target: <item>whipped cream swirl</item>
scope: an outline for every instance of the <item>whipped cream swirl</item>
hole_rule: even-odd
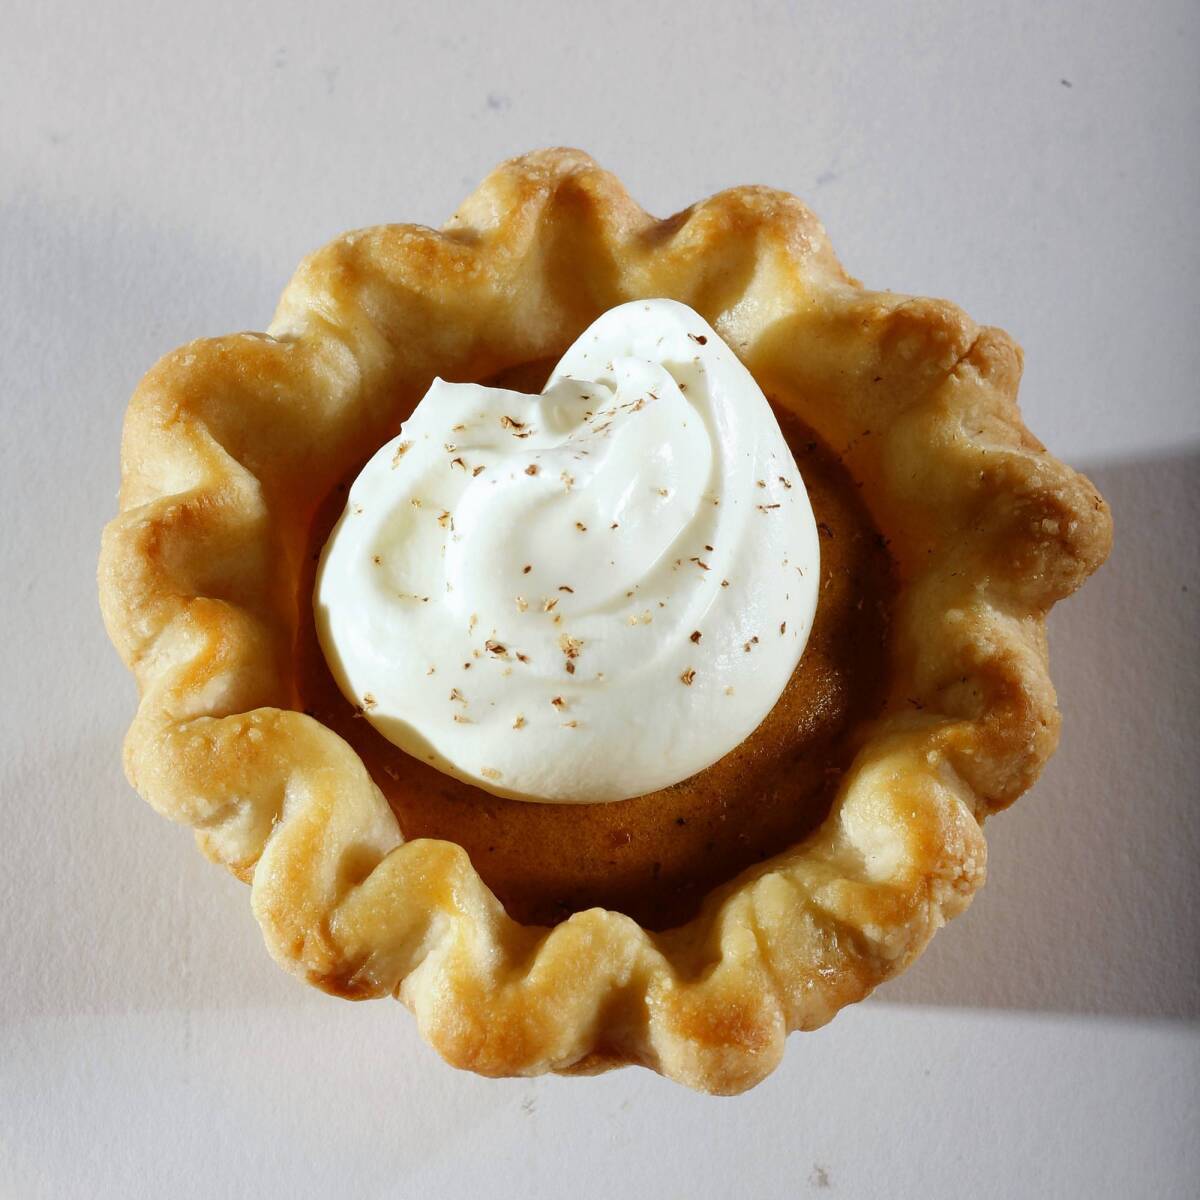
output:
[[[803,652],[817,604],[819,541],[805,487],[770,406],[749,372],[702,318],[681,303],[654,300],[627,303],[604,314],[567,351],[540,395],[436,380],[401,431],[370,460],[349,491],[347,508],[325,547],[314,593],[318,635],[339,687],[381,733],[402,749],[490,792],[535,802],[586,803],[620,800],[673,784],[711,764],[745,739],[773,707]]]

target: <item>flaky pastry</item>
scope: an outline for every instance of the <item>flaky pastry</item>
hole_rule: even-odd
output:
[[[486,1075],[595,1072],[640,1063],[699,1090],[733,1094],[758,1082],[778,1064],[788,1031],[813,1029],[911,963],[941,924],[964,909],[986,874],[981,821],[1028,789],[1057,743],[1059,718],[1048,672],[1044,615],[1103,561],[1112,536],[1108,509],[1090,482],[1050,456],[1023,426],[1015,400],[1022,354],[1011,338],[942,301],[869,291],[843,272],[815,216],[795,197],[760,187],[733,188],[661,222],[641,211],[614,177],[577,150],[547,150],[510,161],[493,172],[440,232],[401,224],[348,233],[306,259],[287,288],[268,332],[192,342],[164,358],[139,384],[124,422],[120,514],[105,530],[98,578],[106,628],[138,682],[141,700],[124,749],[129,780],[159,813],[194,827],[203,852],[252,885],[252,905],[271,953],[283,967],[330,993],[356,999],[396,995],[415,1013],[424,1037],[451,1063]],[[887,538],[901,583],[893,621],[890,701],[866,731],[826,819],[812,835],[715,890],[687,925],[655,933],[615,910],[579,911],[552,929],[520,925],[508,916],[455,843],[402,838],[395,815],[352,748],[298,707],[292,661],[301,559],[314,506],[344,471],[388,439],[434,377],[470,380],[557,355],[600,312],[638,297],[674,297],[703,314],[767,390],[794,399],[800,415],[843,458]]]

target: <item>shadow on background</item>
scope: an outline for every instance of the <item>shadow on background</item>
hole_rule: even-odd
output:
[[[202,857],[188,829],[164,820],[137,796],[122,774],[119,748],[134,706],[133,690],[113,650],[106,646],[111,661],[98,674],[113,681],[114,701],[97,734],[74,744],[64,753],[4,763],[0,776],[5,793],[40,810],[40,819],[11,822],[5,849],[22,869],[13,873],[11,895],[0,895],[10,932],[1,960],[7,985],[0,993],[0,1028],[49,1018],[294,1005],[307,1003],[318,994],[298,985],[272,963],[250,909],[250,889]],[[65,735],[76,738],[78,722]]]
[[[1200,591],[1200,454],[1192,448],[1174,457],[1085,468],[1114,510],[1115,546],[1107,566],[1050,618],[1051,667],[1065,719],[1061,747],[1034,791],[988,823],[989,882],[965,916],[942,931],[913,970],[878,993],[887,1002],[1179,1018],[1200,1018],[1200,699],[1200,656],[1196,612]]]
[[[255,252],[147,218],[131,206],[110,206],[96,197],[72,207],[24,189],[0,202],[0,244],[23,248],[13,259],[12,285],[23,298],[7,331],[38,370],[17,371],[2,401],[8,445],[20,448],[0,475],[0,501],[35,524],[36,536],[0,537],[0,557],[10,589],[0,674],[20,689],[20,702],[7,705],[0,734],[0,798],[5,816],[4,853],[13,869],[0,873],[0,1027],[69,1015],[104,1015],[307,1002],[310,994],[273,966],[249,909],[249,889],[203,860],[186,830],[163,821],[138,798],[122,776],[119,747],[136,705],[135,687],[102,630],[95,583],[101,525],[116,512],[121,417],[138,377],[157,357],[196,333],[224,331],[240,311],[270,315],[275,285]],[[54,480],[53,504],[30,504]]]

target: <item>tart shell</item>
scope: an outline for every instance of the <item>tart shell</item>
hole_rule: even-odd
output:
[[[194,828],[202,851],[251,885],[252,905],[273,958],[312,985],[351,999],[396,995],[415,1013],[424,1037],[452,1064],[487,1075],[590,1073],[637,1063],[705,1092],[739,1093],[778,1065],[788,1031],[814,1029],[911,963],[943,922],[963,911],[985,877],[984,817],[1014,801],[1034,780],[1057,744],[1059,717],[1048,671],[1044,615],[1103,562],[1112,540],[1109,509],[1089,481],[1052,457],[1024,427],[1016,403],[1022,352],[1002,330],[977,326],[954,304],[866,290],[842,270],[816,217],[795,197],[761,187],[732,188],[661,222],[641,211],[615,177],[576,150],[534,152],[499,166],[440,231],[400,224],[347,233],[306,259],[286,289],[268,332],[192,342],[162,359],[136,389],[123,428],[120,514],[105,529],[98,578],[107,631],[139,683],[140,703],[124,747],[129,781],[159,813]],[[389,439],[434,377],[469,380],[556,355],[599,313],[627,300],[664,296],[695,307],[743,359],[766,393],[798,398],[798,413],[843,457],[888,541],[901,581],[892,634],[892,693],[883,715],[867,726],[826,821],[810,837],[714,890],[690,924],[654,934],[618,912],[592,908],[548,930],[511,921],[458,845],[429,839],[404,843],[393,813],[356,754],[334,732],[297,710],[293,664],[301,557],[313,508],[348,464]]]

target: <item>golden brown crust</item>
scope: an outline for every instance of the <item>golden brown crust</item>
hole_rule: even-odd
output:
[[[1104,560],[1112,534],[1108,510],[1089,482],[1049,456],[1023,426],[1015,401],[1021,352],[1002,331],[978,327],[950,303],[865,291],[842,271],[816,218],[796,198],[761,188],[734,188],[663,222],[642,213],[615,179],[578,151],[547,150],[501,165],[441,231],[395,225],[348,234],[308,258],[287,288],[269,333],[195,342],[164,358],[139,385],[125,421],[121,514],[104,531],[100,596],[108,631],[137,678],[142,698],[125,746],[129,779],[159,812],[194,827],[204,852],[252,883],[252,904],[274,958],[316,986],[354,999],[396,994],[415,1012],[424,1035],[451,1063],[490,1075],[594,1070],[638,1062],[698,1089],[733,1093],[757,1083],[778,1063],[787,1031],[815,1028],[913,960],[939,925],[966,907],[986,868],[980,821],[1027,789],[1056,745],[1058,717],[1047,665],[1043,616]],[[457,845],[424,839],[403,845],[394,816],[353,750],[324,726],[295,710],[290,662],[299,556],[313,505],[349,461],[382,443],[434,375],[471,379],[559,353],[602,310],[639,296],[671,296],[696,308],[746,361],[766,390],[801,398],[801,415],[845,458],[889,539],[903,580],[894,635],[894,695],[844,779],[830,816],[812,836],[715,892],[688,926],[654,935],[619,913],[590,909],[548,931],[511,922]]]

